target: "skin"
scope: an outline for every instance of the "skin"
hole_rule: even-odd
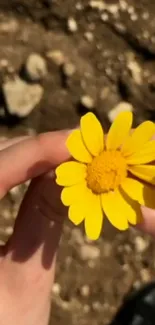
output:
[[[0,325],[14,324],[27,325],[47,325],[50,311],[51,291],[54,279],[55,271],[56,257],[63,226],[63,222],[68,213],[60,202],[60,189],[55,185],[54,178],[54,171],[56,166],[70,158],[64,143],[70,131],[62,131],[43,134],[36,137],[23,137],[6,141],[0,142],[0,199],[12,188],[32,178],[31,183],[25,196],[18,214],[14,232],[11,238],[5,247],[0,247]],[[137,227],[150,234],[155,235],[155,211],[142,207],[144,222]]]

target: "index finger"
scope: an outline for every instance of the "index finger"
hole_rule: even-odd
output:
[[[38,136],[21,141],[1,151],[0,152],[0,198],[4,196],[8,190],[17,185],[42,174],[47,172],[51,169],[55,167],[62,162],[69,159],[69,154],[66,148],[65,144],[69,131],[58,131],[56,132],[51,132],[39,135]]]

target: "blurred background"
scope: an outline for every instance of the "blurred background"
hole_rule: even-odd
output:
[[[53,0],[0,0],[0,140],[26,134],[32,135],[46,131],[74,127],[78,123],[80,116],[89,111],[93,111],[101,121],[106,131],[116,115],[123,110],[133,111],[134,115],[135,125],[147,119],[155,121],[155,0],[149,0]],[[105,325],[110,322],[127,294],[131,291],[153,280],[155,273],[155,249],[154,240],[134,229],[129,230],[123,234],[114,230],[108,224],[104,229],[102,237],[96,242],[91,242],[86,239],[82,229],[73,227],[70,223],[66,222],[59,252],[56,280],[53,289],[53,305],[50,324],[55,325],[63,324],[74,325]],[[19,205],[28,184],[24,184],[13,189],[0,203],[0,243],[3,244],[12,233],[15,219]]]

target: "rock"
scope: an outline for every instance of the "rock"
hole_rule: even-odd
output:
[[[61,287],[59,283],[54,283],[52,290],[52,291],[55,295],[59,295],[61,291]]]
[[[94,108],[94,102],[93,98],[88,95],[83,95],[81,98],[81,104],[88,109],[91,110]]]
[[[62,52],[59,50],[55,50],[53,51],[48,51],[46,54],[47,58],[51,59],[51,61],[53,61],[57,66],[61,66],[65,61],[65,57],[63,53],[64,52]]]
[[[108,112],[108,117],[111,123],[112,123],[119,113],[123,111],[131,111],[131,112],[133,111],[133,107],[130,103],[126,102],[121,102],[112,109]]]
[[[151,275],[149,270],[147,269],[141,269],[140,271],[140,275],[143,282],[144,283],[146,283],[150,281],[151,279]]]
[[[141,253],[145,251],[147,249],[148,245],[147,241],[142,238],[143,237],[137,236],[135,239],[135,248],[137,253]]]
[[[40,55],[36,53],[33,53],[29,55],[25,64],[25,70],[27,77],[30,81],[37,82],[41,80],[46,76],[47,72],[47,67],[45,59]]]
[[[140,85],[142,84],[142,69],[139,63],[134,59],[133,60],[129,60],[129,63],[128,61],[127,66],[132,75],[132,77],[137,84]]]
[[[63,66],[63,72],[65,76],[70,77],[75,73],[76,69],[75,65],[71,63],[67,62],[69,63],[65,63]]]
[[[90,294],[90,287],[87,285],[83,285],[80,289],[81,296],[86,297],[88,297]]]
[[[2,88],[6,103],[8,112],[12,115],[15,115],[22,118],[26,117],[36,106],[40,101],[43,95],[43,88],[39,85],[30,85],[25,82],[18,77],[15,77],[15,79],[6,81],[2,86]]]
[[[77,32],[78,28],[78,26],[76,20],[72,17],[71,16],[68,20],[67,25],[68,23],[68,30],[73,33],[76,32]]]
[[[79,245],[83,245],[84,241],[84,239],[82,233],[80,229],[74,228],[72,231],[71,235],[71,239],[73,243],[75,243]]]
[[[92,308],[93,310],[98,312],[101,311],[102,307],[102,304],[98,301],[94,301],[92,304]]]
[[[92,42],[94,40],[94,36],[93,33],[88,31],[89,32],[85,32],[84,37],[88,40],[86,41]]]
[[[100,251],[98,247],[91,245],[86,245],[88,244],[81,246],[80,250],[79,251],[81,259],[85,261],[86,260],[91,260],[99,258],[100,255]]]

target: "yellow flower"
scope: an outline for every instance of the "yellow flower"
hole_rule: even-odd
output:
[[[127,230],[130,224],[134,225],[142,220],[140,204],[155,209],[155,191],[153,187],[155,184],[155,164],[150,164],[155,158],[155,141],[151,140],[155,132],[155,127],[153,122],[149,121],[144,122],[131,133],[132,119],[133,117],[131,112],[122,112],[117,117],[111,126],[106,139],[101,125],[93,113],[88,113],[81,118],[79,130],[74,130],[67,140],[67,147],[75,161],[65,162],[56,169],[56,182],[61,186],[65,186],[61,194],[61,199],[64,205],[69,206],[69,218],[76,226],[84,220],[86,234],[90,239],[94,240],[99,237],[102,227],[104,216],[106,215],[112,225],[121,230]]]

